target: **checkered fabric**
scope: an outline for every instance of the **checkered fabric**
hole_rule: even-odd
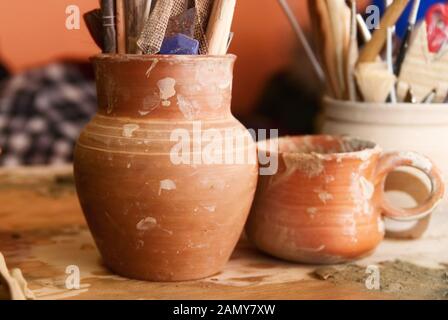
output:
[[[96,111],[96,93],[94,81],[86,78],[76,65],[57,63],[45,67],[31,70],[27,72],[10,78],[1,84],[0,99],[0,147],[2,151],[0,158],[0,165],[6,166],[56,164],[71,162],[73,157],[73,148],[76,140],[81,130]]]

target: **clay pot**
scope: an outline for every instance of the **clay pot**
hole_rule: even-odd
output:
[[[347,262],[364,256],[372,252],[384,237],[384,228],[382,215],[401,220],[417,219],[429,214],[443,197],[444,188],[439,171],[428,158],[412,152],[400,152],[381,155],[381,149],[374,143],[355,139],[329,136],[303,136],[278,139],[278,152],[275,147],[270,151],[271,157],[278,156],[279,164],[277,173],[272,176],[260,176],[259,186],[246,229],[248,237],[259,249],[277,257],[298,262],[325,264]],[[413,166],[424,172],[432,180],[433,190],[428,200],[421,206],[411,209],[394,208],[384,198],[384,183],[388,174],[399,166]],[[276,145],[276,141],[271,140],[267,146],[259,146],[261,153]]]
[[[448,138],[448,109],[446,104],[373,103],[342,101],[326,97],[323,101],[325,112],[322,129],[320,130],[323,134],[338,135],[348,135],[377,142],[386,152],[398,150],[412,150],[427,155],[440,167],[445,179],[448,179],[448,153],[444,143]],[[428,197],[431,186],[424,175],[414,170],[405,170],[401,170],[391,175],[388,180],[386,186],[390,198],[396,206],[411,207],[422,203]],[[386,221],[388,236],[400,238],[419,238],[427,228],[430,216],[424,220],[410,223],[398,223],[391,221]],[[397,192],[396,186],[408,186],[406,191],[403,187],[401,192]],[[448,200],[445,196],[445,205]]]
[[[98,113],[82,132],[75,150],[75,174],[78,196],[90,229],[105,263],[109,268],[120,275],[137,279],[161,281],[172,281],[198,279],[218,273],[227,262],[240,236],[252,203],[257,181],[257,161],[223,162],[218,158],[234,159],[238,154],[256,158],[256,146],[248,132],[232,115],[230,110],[232,74],[235,57],[231,55],[217,57],[205,56],[161,56],[101,55],[92,59],[96,72],[99,107]],[[222,147],[227,141],[240,141],[239,148]],[[217,158],[205,159],[211,149]],[[216,148],[210,148],[211,140]]]

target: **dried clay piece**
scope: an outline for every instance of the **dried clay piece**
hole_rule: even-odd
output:
[[[4,257],[0,252],[0,299],[13,300],[20,300],[35,299],[34,295],[31,290],[28,289],[27,283],[22,274],[21,269],[13,269],[10,274],[8,269]]]

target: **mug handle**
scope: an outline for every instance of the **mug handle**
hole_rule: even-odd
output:
[[[383,211],[383,215],[391,219],[401,221],[419,220],[431,214],[441,201],[444,195],[445,188],[440,170],[435,165],[430,159],[420,154],[413,152],[393,152],[382,155],[376,170],[376,186],[379,191],[380,206]],[[415,168],[426,174],[430,180],[431,184],[431,193],[426,201],[422,204],[414,208],[401,208],[392,206],[386,198],[384,188],[386,179],[389,173],[402,166],[406,166]]]

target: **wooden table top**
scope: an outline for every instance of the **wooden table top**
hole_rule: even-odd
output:
[[[0,169],[0,251],[4,254],[9,268],[20,268],[38,299],[215,299],[219,300],[234,299],[386,299],[392,297],[376,291],[369,291],[362,285],[353,284],[340,286],[324,281],[316,280],[308,275],[315,267],[290,263],[275,259],[258,252],[242,237],[231,259],[222,272],[210,278],[198,281],[171,283],[145,282],[127,279],[114,275],[105,268],[84,220],[70,176],[71,168]],[[80,289],[66,289],[67,268],[74,265],[80,268]]]

